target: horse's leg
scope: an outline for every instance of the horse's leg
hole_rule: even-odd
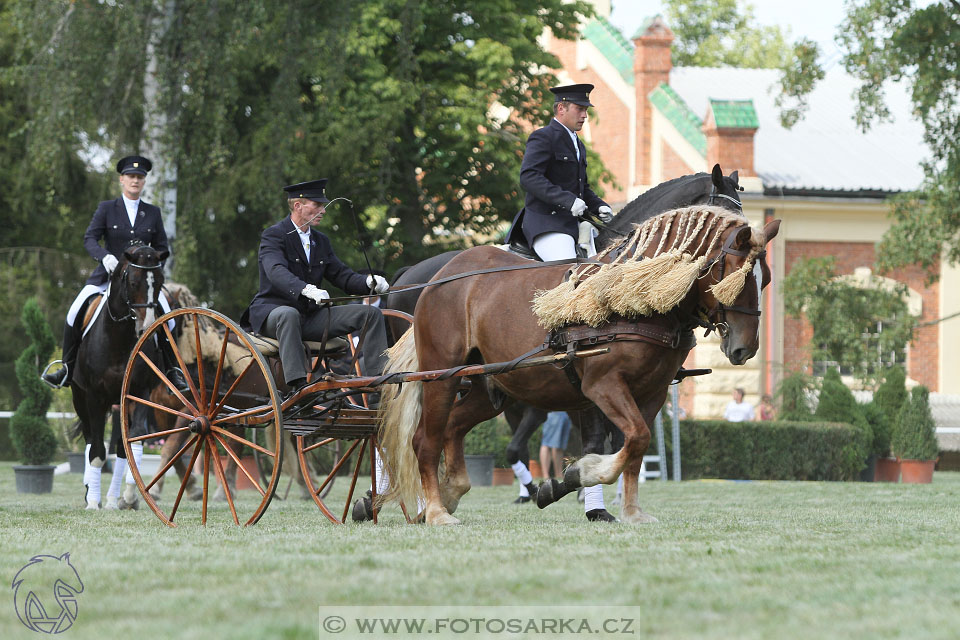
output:
[[[623,469],[623,491],[621,511],[621,521],[636,524],[657,522],[656,518],[644,512],[639,505],[638,479],[641,468],[643,455],[638,458],[629,460]]]
[[[439,462],[444,440],[444,433],[459,383],[459,381],[453,380],[431,382],[423,385],[421,418],[413,439],[413,444],[417,459],[425,501],[424,514],[426,523],[434,525],[459,524],[459,520],[452,516],[443,505],[438,475]]]
[[[505,415],[513,430],[513,435],[507,447],[507,460],[521,484],[519,497],[513,502],[518,503],[528,502],[537,496],[537,488],[527,466],[527,462],[529,455],[528,443],[530,438],[538,426],[546,420],[547,412],[526,404],[516,403],[506,408]]]
[[[84,483],[87,487],[86,498],[86,509],[100,509],[102,468],[108,457],[104,443],[104,434],[106,413],[110,405],[104,405],[85,393],[81,393],[86,415],[84,419],[87,427],[85,434],[89,447],[84,474]]]
[[[584,410],[575,412],[571,417],[572,421],[580,430],[584,455],[603,454],[606,436],[608,432],[607,423],[609,422],[601,411],[594,406]],[[537,492],[537,506],[542,509],[583,486],[580,481],[577,465],[575,462],[564,471],[563,480],[559,481],[552,479],[542,484]],[[584,499],[585,511],[589,511],[586,504]],[[593,499],[590,506],[596,506]],[[599,497],[602,502],[602,491]],[[603,508],[601,502],[598,508]],[[611,422],[610,427],[615,428]]]
[[[480,379],[474,378],[472,390],[461,403],[455,404],[450,413],[445,432],[444,450],[445,472],[440,484],[441,498],[444,506],[450,514],[454,513],[462,496],[468,492],[471,486],[465,464],[463,446],[464,437],[476,424],[496,416],[499,412],[492,405]]]

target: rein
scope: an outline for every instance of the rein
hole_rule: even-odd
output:
[[[759,308],[755,310],[737,305],[725,305],[717,300],[716,306],[708,312],[700,308],[699,316],[707,330],[704,336],[709,335],[710,331],[715,330],[722,338],[726,336],[728,329],[726,318],[727,311],[749,315],[762,316]],[[723,281],[726,264],[724,258],[725,254],[737,257],[747,257],[750,252],[731,248],[732,244],[740,230],[750,225],[742,225],[729,233],[719,255],[704,266],[701,277],[706,277],[719,260],[720,264],[720,272],[717,282]],[[764,260],[766,255],[766,248],[756,255],[755,260]],[[718,196],[727,197],[722,194],[717,194]]]

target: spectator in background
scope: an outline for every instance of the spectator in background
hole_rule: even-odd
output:
[[[750,421],[755,420],[755,414],[753,405],[744,400],[745,391],[741,388],[736,388],[733,392],[733,400],[729,402],[724,412],[724,419],[731,422]]]
[[[571,422],[566,412],[557,411],[549,413],[542,429],[542,437],[539,457],[543,473],[545,478],[554,477],[558,479],[562,479],[561,457],[568,443],[571,426]],[[550,466],[553,462],[552,473]]]
[[[776,407],[774,406],[772,397],[768,394],[763,394],[759,407],[759,420],[775,420],[777,413]]]

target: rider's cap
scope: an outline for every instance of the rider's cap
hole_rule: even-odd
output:
[[[318,203],[325,204],[331,201],[326,197],[324,191],[328,179],[320,179],[315,180],[291,185],[282,188],[287,194],[288,199],[303,198],[311,200]]]
[[[594,106],[589,99],[590,92],[594,89],[594,85],[590,84],[576,84],[550,88],[550,90],[555,96],[555,102],[569,102],[583,106],[590,107]]]
[[[141,156],[134,155],[125,157],[118,161],[116,168],[118,173],[122,175],[129,174],[135,174],[145,176],[152,168],[152,162],[148,159]]]

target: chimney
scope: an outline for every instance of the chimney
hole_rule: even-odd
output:
[[[754,165],[754,137],[758,127],[758,119],[751,100],[718,100],[710,99],[708,110],[702,128],[707,140],[707,167],[719,163],[726,175],[737,169],[741,177],[756,176]]]
[[[662,83],[669,84],[669,77],[672,66],[670,48],[675,36],[658,14],[642,26],[633,38],[634,49],[634,74],[635,82],[637,149],[635,184],[641,186],[650,186],[651,180],[652,107],[648,96]]]

